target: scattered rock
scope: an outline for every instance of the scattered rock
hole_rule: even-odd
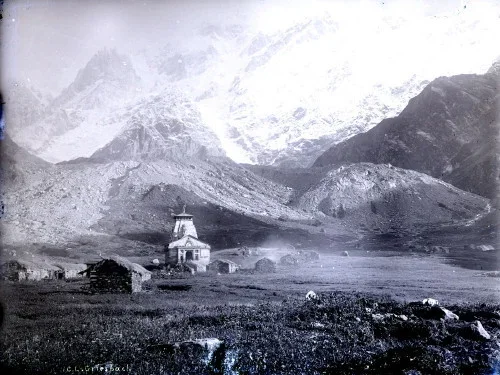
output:
[[[480,245],[476,247],[477,249],[482,251],[485,252],[489,251],[493,251],[496,249],[491,245]]]
[[[317,322],[313,322],[315,323],[312,323],[313,328],[321,328],[319,329],[325,328],[325,325],[323,323]]]
[[[201,346],[207,350],[208,352],[207,363],[211,360],[214,353],[221,345],[223,342],[217,338],[207,338],[203,339],[193,340],[195,341],[193,342]]]
[[[441,307],[439,309],[444,313],[444,317],[442,317],[446,320],[459,320],[459,319],[458,315],[455,314],[449,310],[445,308]]]
[[[430,298],[427,298],[422,301],[422,303],[425,305],[434,306],[438,306],[439,304],[438,300]]]
[[[384,315],[380,314],[372,314],[372,318],[375,320],[382,320],[386,317]]]
[[[317,300],[318,298],[317,294],[313,291],[309,291],[306,295],[306,300]]]
[[[471,329],[477,334],[481,337],[487,340],[489,340],[491,337],[489,333],[485,330],[480,321],[476,321],[475,323],[471,324]]]

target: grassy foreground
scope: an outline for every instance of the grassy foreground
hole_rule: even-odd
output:
[[[188,285],[179,284],[179,280],[154,280],[147,292],[135,295],[89,295],[84,292],[86,281],[69,282],[55,281],[36,283],[10,283],[2,285],[2,299],[7,305],[7,316],[1,333],[2,373],[37,374],[109,373],[132,374],[422,374],[494,374],[500,371],[500,347],[496,339],[500,329],[500,306],[483,304],[445,306],[459,316],[461,320],[443,320],[436,309],[417,303],[398,302],[388,297],[345,292],[321,293],[318,300],[306,301],[304,297],[278,297],[255,303],[228,303],[229,299],[221,292],[219,298],[188,295],[193,292]],[[218,338],[222,343],[211,351],[195,344],[193,339]],[[478,319],[491,336],[488,341],[470,327]]]

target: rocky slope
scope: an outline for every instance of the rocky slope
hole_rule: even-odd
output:
[[[142,243],[152,243],[161,247],[172,223],[170,213],[180,210],[183,204],[188,204],[189,210],[199,216],[200,233],[213,241],[214,246],[234,245],[245,239],[251,243],[263,242],[267,236],[293,231],[287,229],[288,224],[279,222],[278,217],[285,216],[292,221],[312,221],[312,215],[286,206],[291,190],[257,176],[227,159],[221,158],[202,159],[198,155],[179,158],[163,158],[157,153],[155,159],[144,162],[143,155],[126,152],[136,159],[124,160],[81,159],[73,162],[54,165],[44,162],[29,172],[23,168],[23,179],[18,178],[9,173],[2,175],[9,183],[2,183],[2,189],[7,191],[5,198],[6,213],[2,221],[2,239],[5,245],[13,246],[50,244],[63,247],[72,242],[80,243],[83,238],[94,237],[93,251],[106,251],[107,242],[126,243],[130,241]],[[14,160],[5,158],[3,165],[4,171],[17,170]],[[137,150],[133,143],[138,139],[131,138],[127,146]],[[307,237],[307,225],[303,225],[302,236]],[[27,156],[20,155],[22,160],[28,160]],[[297,236],[297,224],[293,236]]]
[[[499,93],[498,88],[499,78],[498,71],[491,69],[486,75],[463,75],[439,78],[430,83],[419,95],[412,99],[399,116],[384,120],[371,130],[353,137],[332,147],[318,158],[314,164],[318,167],[343,162],[355,162],[388,163],[403,168],[416,170],[447,181],[462,189],[480,194],[492,198],[496,196],[496,187],[498,183],[498,139],[499,134],[498,107]]]
[[[117,144],[114,140],[94,156],[56,165],[50,164],[30,155],[7,139],[2,151],[11,156],[3,158],[2,189],[4,193],[5,215],[2,219],[2,241],[5,249],[29,256],[26,251],[57,256],[88,258],[100,253],[115,252],[128,256],[158,256],[168,238],[173,222],[171,215],[187,203],[189,213],[194,214],[199,235],[217,249],[276,242],[323,249],[376,234],[407,236],[419,235],[429,228],[472,225],[490,210],[486,199],[460,190],[426,175],[385,165],[355,164],[332,169],[280,170],[277,174],[269,167],[253,172],[223,157],[197,153],[185,153],[182,158],[170,156],[166,140],[144,143],[143,138],[131,136],[125,139],[123,133],[115,139],[127,141],[119,143],[118,153],[112,152]]]
[[[376,227],[382,232],[406,230],[419,225],[432,225],[457,222],[473,219],[479,214],[490,210],[488,200],[474,194],[464,192],[448,184],[424,174],[383,164],[358,163],[339,167],[328,172],[318,183],[314,185],[294,202],[294,205],[304,210],[314,212],[318,211],[327,216],[341,219],[372,228]]]

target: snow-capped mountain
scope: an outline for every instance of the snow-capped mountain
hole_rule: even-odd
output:
[[[169,159],[184,159],[192,157],[220,157],[225,156],[218,138],[203,123],[199,113],[188,100],[165,93],[161,93],[140,101],[128,111],[130,115],[119,134],[103,147],[96,151],[91,157],[92,159],[109,161],[114,160],[146,160]]]
[[[402,17],[365,20],[368,25],[363,27],[363,35],[356,31],[356,27],[345,22],[338,16],[327,14],[299,22],[283,30],[268,33],[246,27],[215,27],[203,29],[198,38],[183,52],[168,47],[151,59],[161,82],[166,79],[197,100],[203,118],[219,137],[229,156],[239,162],[288,165],[308,165],[328,147],[374,126],[384,118],[395,116],[433,79],[439,76],[463,73],[483,73],[492,61],[488,59],[480,63],[472,57],[463,58],[464,51],[474,49],[484,55],[485,45],[476,42],[479,35],[489,38],[488,30],[469,18],[452,17],[420,18],[410,21]]]
[[[178,92],[191,101],[200,113],[200,121],[215,133],[227,155],[237,162],[294,166],[308,166],[329,147],[361,132],[365,132],[385,118],[398,115],[411,98],[417,95],[427,83],[439,76],[467,73],[483,73],[497,54],[491,47],[493,12],[429,16],[422,13],[414,16],[404,13],[391,17],[378,8],[371,14],[359,13],[359,23],[353,24],[340,12],[326,12],[305,16],[280,27],[268,28],[247,24],[206,24],[178,42],[156,42],[126,57],[112,50],[98,52],[53,103],[43,119],[12,134],[14,139],[48,161],[58,161],[90,155],[117,135],[130,115],[128,110],[148,96],[165,92]]]
[[[114,50],[106,49],[97,52],[87,64],[78,73],[74,81],[54,99],[46,103],[42,115],[37,106],[26,106],[25,116],[30,116],[30,121],[22,122],[17,113],[7,114],[7,123],[12,122],[19,125],[11,128],[11,135],[20,144],[32,151],[37,155],[50,161],[59,161],[84,155],[88,148],[92,148],[94,144],[99,144],[99,139],[103,132],[102,126],[116,122],[116,118],[109,118],[122,110],[136,97],[140,81],[133,68],[129,58],[118,53]],[[75,133],[83,132],[94,134],[96,138],[80,139]],[[21,102],[14,92],[9,91],[8,96],[15,103]],[[96,126],[101,129],[92,132]]]

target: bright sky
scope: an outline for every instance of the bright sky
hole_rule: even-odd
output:
[[[130,53],[143,47],[152,48],[170,43],[174,46],[183,46],[193,42],[192,36],[204,25],[241,24],[254,31],[271,32],[288,27],[294,23],[313,18],[327,12],[340,24],[351,29],[346,45],[364,44],[374,27],[390,19],[415,23],[414,33],[406,34],[403,43],[415,42],[415,48],[427,48],[426,42],[418,38],[419,30],[431,28],[436,28],[436,38],[440,38],[440,22],[431,22],[435,17],[455,18],[459,20],[481,22],[482,38],[491,28],[492,40],[497,40],[500,35],[496,35],[500,21],[500,0],[489,1],[439,0],[391,0],[355,1],[313,0],[309,1],[289,0],[222,0],[134,1],[88,0],[84,1],[70,0],[61,1],[51,0],[7,0],[1,22],[2,42],[1,47],[2,79],[25,80],[44,91],[56,94],[71,82],[80,68],[102,47],[114,47],[121,52]],[[434,40],[428,40],[431,49]]]

